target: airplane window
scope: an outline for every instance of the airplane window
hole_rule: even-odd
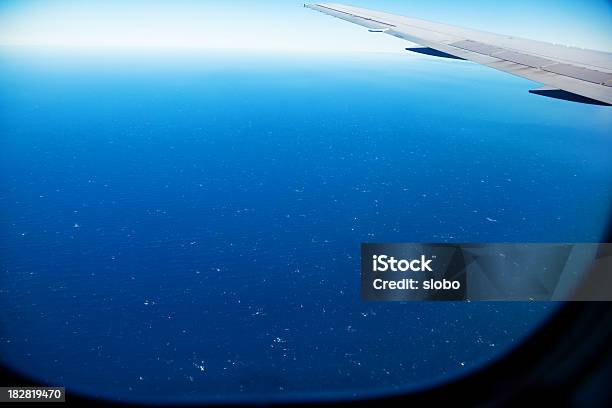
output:
[[[364,302],[360,297],[360,244],[367,242],[601,242],[612,210],[611,109],[528,94],[534,83],[468,62],[421,55],[354,53],[317,55],[260,51],[171,51],[79,51],[64,49],[0,48],[0,364],[40,383],[65,386],[70,392],[119,401],[152,402],[194,402],[242,399],[362,397],[373,392],[407,391],[463,376],[511,351],[561,307],[552,302]]]

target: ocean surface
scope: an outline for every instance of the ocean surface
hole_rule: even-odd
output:
[[[241,52],[66,51],[2,49],[0,57],[0,362],[36,380],[68,387],[68,391],[123,400],[159,401],[288,396],[305,398],[403,391],[463,375],[513,349],[559,306],[547,303],[365,303],[359,296],[359,251],[361,242],[598,242],[602,237],[612,198],[612,112],[610,108],[577,104],[528,94],[537,84],[470,63],[399,54],[330,55]]]

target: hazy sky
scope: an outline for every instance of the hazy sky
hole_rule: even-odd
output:
[[[390,36],[369,33],[364,29],[302,7],[303,2],[291,0],[216,0],[177,0],[171,1],[149,0],[0,0],[0,45],[33,45],[101,47],[188,47],[226,49],[254,49],[333,52],[346,51],[402,52],[406,43]],[[407,0],[402,1],[348,0],[349,4],[500,33],[589,48],[612,51],[612,6],[610,0],[575,1],[571,0],[523,0],[501,1],[451,0]]]

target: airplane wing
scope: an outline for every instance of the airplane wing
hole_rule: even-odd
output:
[[[603,52],[571,47],[515,37],[501,35],[413,18],[395,15],[383,12],[331,3],[304,4],[309,8],[365,27],[374,32],[382,32],[418,44],[422,47],[406,48],[418,53],[442,57],[468,60],[546,85],[529,91],[532,93],[555,98],[601,105],[612,105],[612,53]]]

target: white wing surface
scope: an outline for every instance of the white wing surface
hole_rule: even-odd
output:
[[[421,48],[406,48],[411,51],[442,57],[468,60],[540,83],[546,86],[529,91],[535,94],[586,103],[612,105],[612,54],[604,52],[571,47],[515,37],[496,34],[361,8],[331,3],[306,4],[305,7],[363,26],[374,32],[382,32],[421,45]]]

